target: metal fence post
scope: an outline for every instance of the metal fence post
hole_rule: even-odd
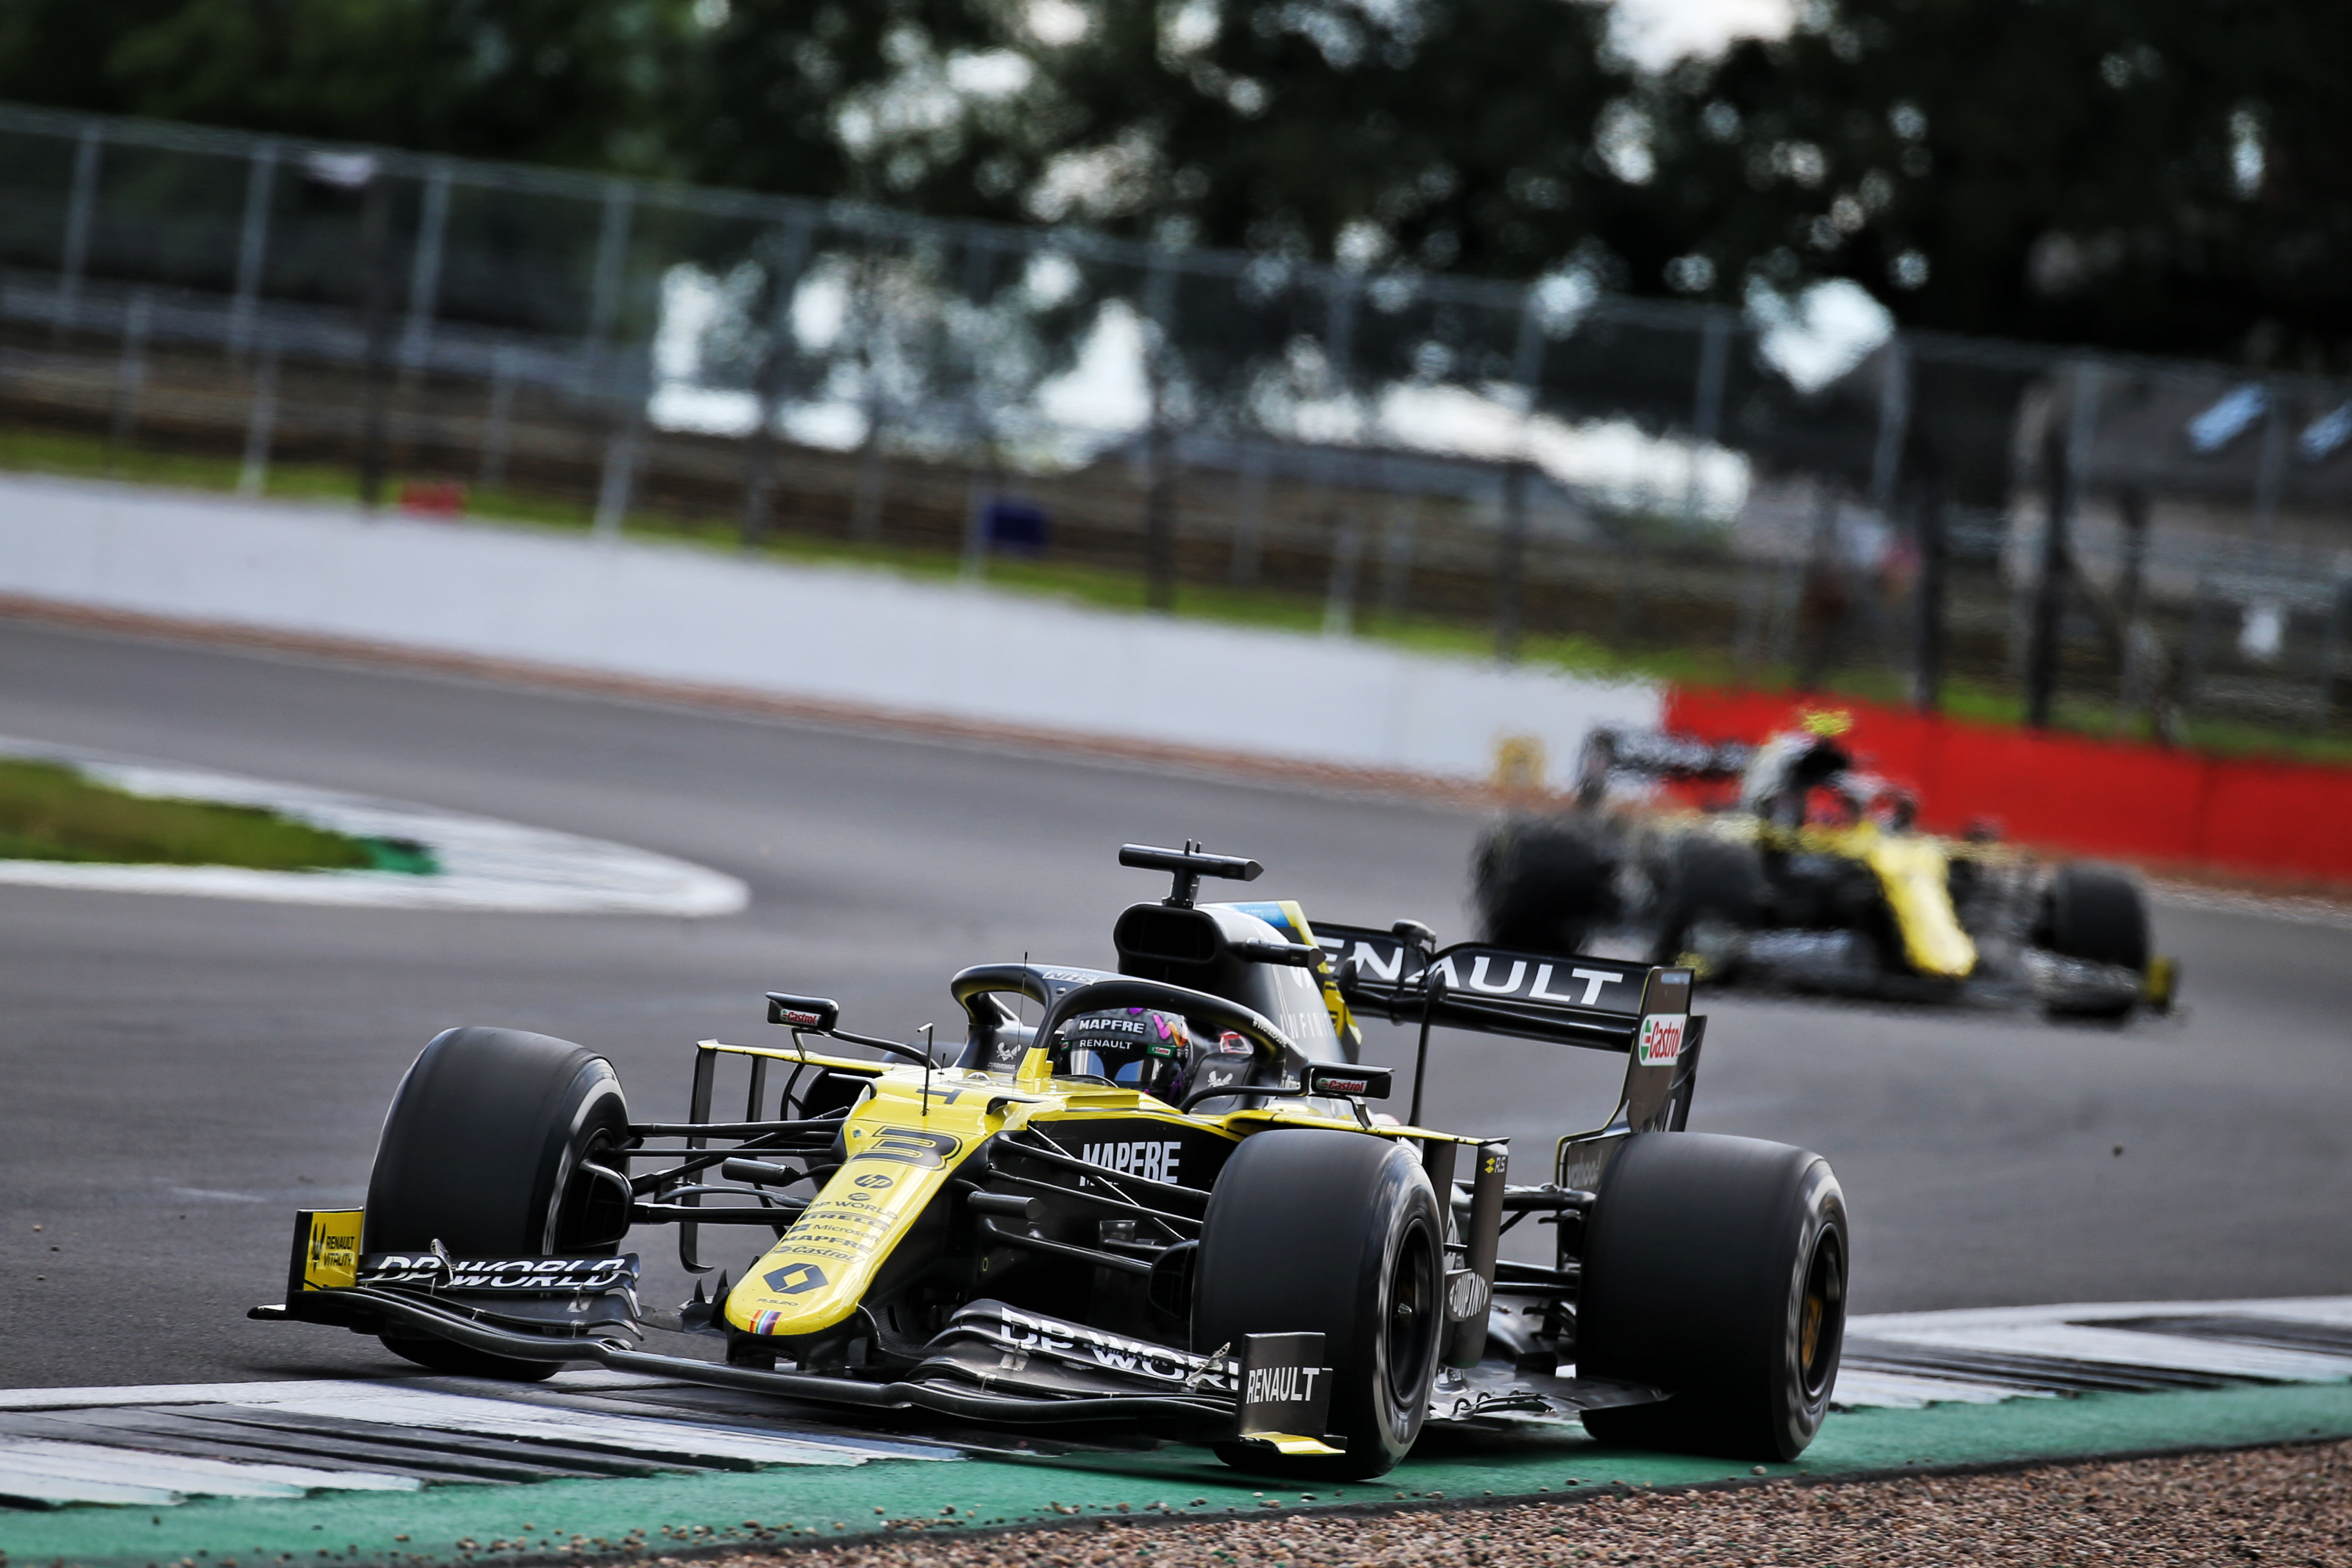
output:
[[[152,304],[149,292],[144,289],[133,292],[127,308],[120,347],[109,447],[117,454],[127,444],[135,426],[146,373],[146,347],[150,326]]]
[[[2274,383],[2265,386],[2262,439],[2253,495],[2252,535],[2257,547],[2268,547],[2274,532],[2284,475],[2288,417],[2283,405],[2283,388]]]
[[[385,384],[389,374],[390,266],[391,214],[389,180],[379,166],[366,180],[362,195],[362,264],[365,270],[363,303],[363,399],[359,477],[360,505],[372,510],[379,504],[385,474],[388,412]]]
[[[2062,433],[2053,418],[2044,437],[2043,456],[2047,505],[2026,658],[2026,723],[2034,730],[2048,729],[2053,706],[2063,628],[2062,621],[2070,562],[2069,536],[2074,510],[2077,505],[2095,416],[2099,367],[2084,363],[2074,368],[2065,429]]]
[[[52,335],[60,338],[76,324],[93,223],[103,130],[97,121],[86,121],[79,132],[59,268],[60,279],[53,303]]]
[[[1265,517],[1271,477],[1271,458],[1261,449],[1252,449],[1241,454],[1234,482],[1238,490],[1229,575],[1233,586],[1246,587],[1255,584],[1261,564]]]
[[[514,363],[515,352],[510,345],[500,345],[493,353],[489,396],[478,474],[478,486],[486,490],[505,484],[516,378]]]
[[[2337,682],[2347,610],[2352,607],[2352,578],[2339,577],[2335,584],[2325,624],[2318,668],[2317,689],[2315,695],[2314,728],[2324,731],[2332,724],[2335,689]]]
[[[1806,571],[1801,562],[1784,561],[1780,564],[1772,588],[1764,656],[1767,665],[1792,669],[1797,664],[1801,613]]]
[[[1520,397],[1517,453],[1504,473],[1503,510],[1497,542],[1495,596],[1495,639],[1496,658],[1507,663],[1517,659],[1522,634],[1522,590],[1528,532],[1527,498],[1528,432],[1535,415],[1546,346],[1534,286],[1523,289],[1511,372]]]
[[[1728,310],[1710,310],[1705,319],[1693,408],[1693,441],[1688,458],[1682,521],[1686,528],[1696,524],[1699,505],[1699,465],[1703,447],[1715,442],[1718,435],[1722,405],[1725,398],[1733,318]]]
[[[2133,712],[2146,702],[2152,684],[2147,665],[2153,651],[2152,636],[2142,616],[2148,524],[2148,503],[2146,490],[2137,485],[2125,489],[2118,497],[2122,536],[2116,595],[2116,616],[2120,629],[2121,660],[2116,732],[2120,735],[2127,730]]]
[[[2175,705],[2183,716],[2191,709],[2207,670],[2215,610],[2215,598],[2210,571],[2200,570],[2192,599],[2191,621]]]
[[[1177,461],[1169,402],[1174,323],[1174,267],[1172,252],[1163,247],[1155,254],[1146,279],[1145,300],[1148,339],[1145,349],[1145,364],[1150,397],[1147,487],[1144,524],[1144,572],[1147,606],[1156,612],[1171,613],[1176,605],[1175,551]]]
[[[1521,459],[1509,463],[1504,476],[1503,515],[1496,558],[1495,648],[1497,660],[1513,662],[1518,658],[1522,627],[1522,582],[1527,537],[1526,475],[1528,465]]]
[[[407,309],[400,356],[404,374],[413,375],[423,368],[429,355],[444,251],[452,174],[448,163],[437,160],[431,167],[423,188],[418,230],[411,267]]]
[[[1382,552],[1380,605],[1382,618],[1391,623],[1402,620],[1409,596],[1409,583],[1418,516],[1417,499],[1410,494],[1391,488]]]
[[[644,434],[648,376],[645,353],[632,353],[618,378],[622,406],[618,411],[618,428],[608,441],[593,530],[593,537],[609,542],[620,538],[633,497]]]
[[[964,582],[975,584],[983,581],[986,572],[990,527],[995,488],[990,478],[975,468],[968,479],[966,507],[961,547],[960,575]]]
[[[971,331],[966,336],[965,426],[980,448],[981,465],[971,480],[962,547],[961,574],[967,582],[982,581],[987,571],[996,505],[1003,491],[1003,468],[993,411],[988,401],[983,368],[989,356],[983,322],[992,272],[992,253],[976,234],[965,238],[962,293],[971,309]]]
[[[1352,633],[1357,584],[1361,550],[1361,528],[1352,516],[1342,516],[1336,530],[1323,627],[1325,637],[1344,637]]]
[[[863,545],[880,542],[883,505],[887,479],[882,445],[882,423],[878,399],[869,406],[865,434],[861,441],[852,501],[851,538]]]
[[[1871,481],[1871,500],[1883,523],[1891,518],[1900,479],[1910,414],[1910,370],[1908,352],[1900,336],[1889,338],[1880,393]]]
[[[278,353],[274,344],[264,348],[255,376],[236,494],[252,499],[262,495],[266,489],[276,409]]]
[[[805,218],[792,222],[771,260],[772,291],[767,343],[754,374],[754,423],[747,443],[740,545],[749,550],[765,540],[772,526],[771,500],[776,424],[781,410],[786,374],[796,342],[792,316],[811,235]]]
[[[599,232],[598,247],[593,268],[590,316],[580,350],[583,374],[593,375],[618,315],[627,243],[634,202],[634,188],[628,182],[607,180]]]
[[[1769,616],[1769,602],[1770,588],[1768,567],[1761,562],[1751,559],[1742,562],[1730,658],[1736,670],[1752,670],[1761,660]]]
[[[1940,474],[1931,473],[1914,488],[1915,533],[1917,560],[1914,594],[1914,654],[1911,700],[1916,710],[1933,713],[1940,709],[1945,658],[1944,606],[1948,562],[1944,487]]]
[[[267,247],[276,159],[276,143],[265,140],[253,149],[250,157],[235,280],[227,330],[227,348],[231,358],[241,358],[252,342]]]

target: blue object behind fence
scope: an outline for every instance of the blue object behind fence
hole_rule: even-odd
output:
[[[990,501],[986,514],[986,535],[992,547],[1032,553],[1043,552],[1048,542],[1050,529],[1047,515],[1042,507],[1028,501],[1000,499]]]

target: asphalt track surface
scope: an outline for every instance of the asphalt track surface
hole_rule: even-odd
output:
[[[1320,794],[1031,751],[738,716],[182,642],[0,620],[0,731],[505,817],[676,854],[746,879],[751,907],[719,921],[365,910],[0,887],[0,1387],[386,1374],[402,1369],[371,1341],[315,1327],[248,1322],[247,1306],[278,1297],[292,1208],[359,1202],[383,1105],[414,1052],[442,1026],[496,1022],[576,1038],[612,1056],[639,1116],[682,1115],[691,1041],[761,1037],[760,992],[775,987],[837,995],[850,1026],[893,1034],[953,1019],[944,979],[964,963],[1020,956],[1108,965],[1109,922],[1125,902],[1161,896],[1160,879],[1115,866],[1118,843],[1195,837],[1268,864],[1252,895],[1301,897],[1310,914],[1369,924],[1409,915],[1465,936],[1465,868],[1480,816],[1444,805]],[[2185,961],[2187,1016],[2118,1029],[2053,1026],[2037,1019],[1717,998],[1693,1128],[1795,1142],[1828,1155],[1843,1181],[1855,1225],[1855,1310],[2352,1292],[2352,931],[2248,915],[2158,910],[2159,944]],[[1619,1058],[1509,1042],[1442,1036],[1433,1049],[1427,1121],[1517,1138],[1519,1175],[1541,1171],[1551,1137],[1598,1120],[1612,1101]],[[651,1300],[683,1288],[664,1232],[646,1237]],[[1370,1059],[1409,1067],[1410,1036],[1372,1025]]]

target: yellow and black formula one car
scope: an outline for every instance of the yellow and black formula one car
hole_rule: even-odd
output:
[[[663,1125],[633,1120],[611,1065],[588,1048],[513,1029],[453,1028],[428,1045],[399,1087],[383,1130],[364,1210],[300,1214],[284,1300],[254,1315],[348,1327],[436,1370],[528,1379],[581,1361],[855,1409],[931,1412],[966,1422],[1102,1424],[1213,1445],[1229,1462],[1281,1474],[1361,1479],[1396,1465],[1429,1419],[1581,1420],[1610,1440],[1772,1459],[1794,1457],[1821,1423],[1839,1363],[1849,1251],[1841,1189],[1820,1156],[1780,1144],[1684,1131],[1704,1034],[1686,970],[1435,944],[1424,926],[1312,928],[1296,902],[1195,903],[1201,877],[1255,879],[1257,864],[1185,849],[1124,848],[1122,864],[1173,873],[1171,896],[1119,915],[1117,973],[1026,963],[976,965],[950,981],[970,1026],[950,1062],[920,1045],[849,1033],[829,999],[771,993],[768,1014],[789,1045],[697,1047],[688,1120]],[[1560,1139],[1541,1184],[1511,1185],[1505,1144],[1375,1115],[1391,1071],[1360,1062],[1359,1010],[1417,1027],[1423,1068],[1433,1024],[1623,1053],[1622,1102],[1600,1128]],[[724,1253],[741,1271],[672,1314],[638,1310],[633,1230],[674,1226],[687,1268],[707,1274]],[[1551,1266],[1497,1262],[1500,1232],[1526,1218],[1558,1227]],[[881,1053],[883,1058],[810,1048],[820,1038]],[[718,1113],[722,1063],[740,1121]]]
[[[1826,713],[1759,745],[1717,744],[1669,733],[1595,730],[1580,753],[1575,807],[1548,816],[1517,816],[1484,836],[1473,858],[1474,897],[1486,939],[1530,951],[1565,952],[1626,945],[1655,963],[1690,965],[1711,984],[1824,993],[1888,1000],[2039,1005],[2053,1015],[2116,1019],[2171,1007],[2177,964],[2152,951],[2144,896],[2137,879],[2119,868],[2085,863],[2050,864],[1983,834],[1956,840],[1918,832],[1908,792],[1858,768],[1839,740],[1840,716]]]

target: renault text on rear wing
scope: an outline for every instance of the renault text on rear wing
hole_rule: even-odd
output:
[[[1433,1024],[1617,1051],[1633,1049],[1652,968],[1621,960],[1535,954],[1477,943],[1464,943],[1432,952],[1407,934],[1318,921],[1315,930],[1351,1005],[1400,1021],[1428,1016]],[[1677,975],[1687,998],[1688,971],[1656,971],[1662,980]]]

